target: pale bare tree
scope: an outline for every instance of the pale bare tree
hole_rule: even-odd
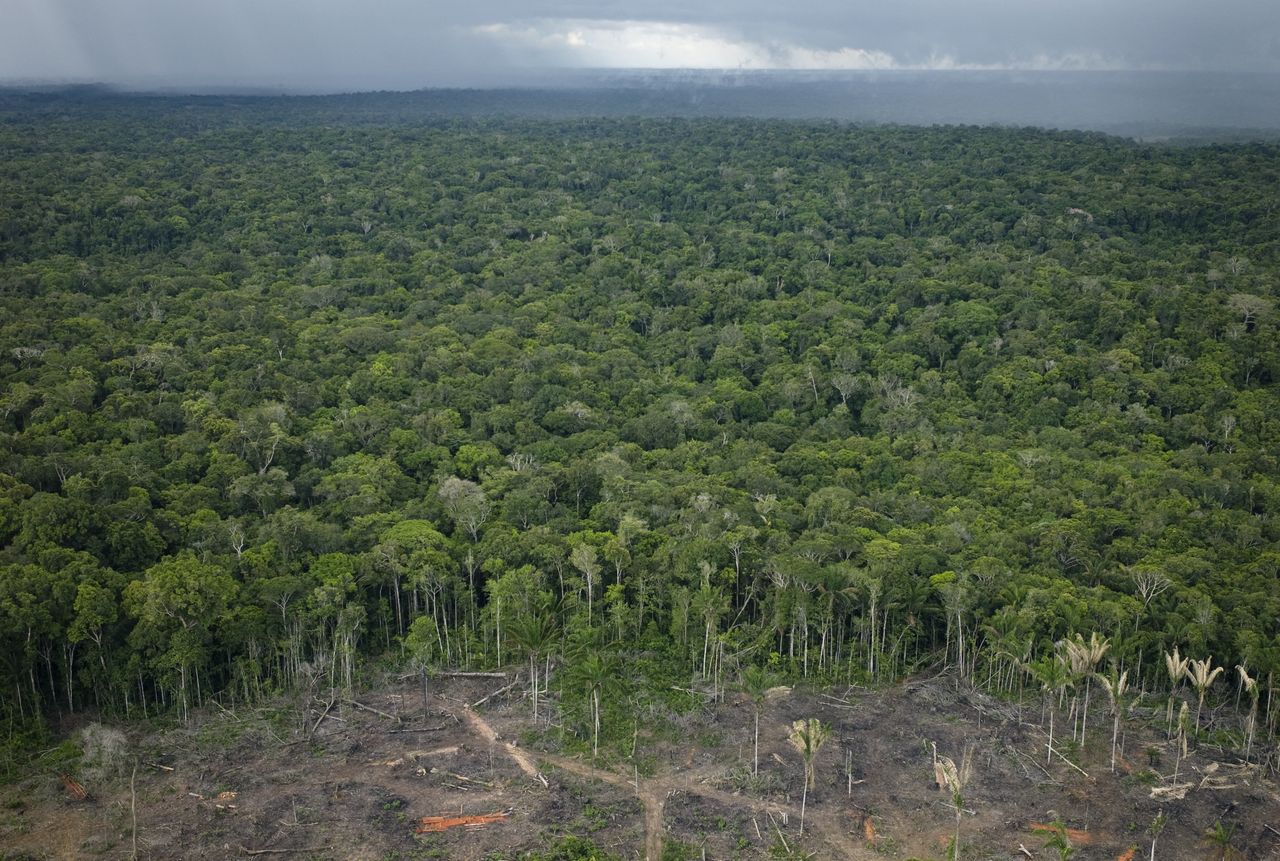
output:
[[[1144,568],[1136,568],[1129,572],[1139,596],[1142,600],[1142,612],[1135,622],[1135,626],[1140,623],[1141,616],[1145,614],[1151,603],[1160,595],[1169,589],[1171,585],[1170,579],[1162,572],[1156,570]]]
[[[478,534],[491,513],[491,507],[482,488],[474,482],[455,476],[449,476],[441,482],[438,493],[446,512],[455,523],[469,534],[473,542],[478,541]]]

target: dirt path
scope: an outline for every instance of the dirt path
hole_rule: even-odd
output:
[[[668,791],[662,782],[647,782],[638,787],[634,781],[616,773],[597,768],[581,761],[550,754],[542,754],[540,758],[560,768],[578,775],[635,791],[645,810],[645,858],[649,861],[658,861],[661,857],[665,829],[663,822],[664,806]]]
[[[579,760],[541,752],[537,758],[577,775],[633,791],[641,802],[645,813],[645,861],[660,861],[665,835],[664,814],[665,800],[675,793],[682,792],[705,797],[731,807],[747,807],[767,816],[778,813],[791,817],[800,817],[800,809],[783,803],[737,795],[709,786],[702,782],[707,776],[696,771],[679,776],[663,776],[640,782]],[[819,834],[840,851],[842,857],[855,859],[860,853],[860,847],[848,837],[841,825],[839,815],[833,812],[808,811],[807,822],[811,832]],[[475,732],[492,743],[500,745],[526,774],[545,782],[529,754],[509,743],[502,741],[487,722],[467,706],[463,711],[467,724]]]
[[[469,706],[464,706],[463,715],[468,725],[474,732],[493,744],[500,745],[519,767],[527,775],[546,784],[545,778],[542,776],[532,758],[525,752],[511,743],[501,740],[492,727]]]

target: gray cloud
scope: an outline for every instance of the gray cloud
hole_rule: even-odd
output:
[[[460,3],[435,0],[0,0],[0,79],[68,79],[180,85],[240,83],[310,89],[409,88],[439,84],[515,82],[524,68],[593,65],[703,65],[869,67],[1047,67],[1209,69],[1280,72],[1280,4],[1272,0],[825,0],[707,0],[692,5],[685,0],[480,0]]]

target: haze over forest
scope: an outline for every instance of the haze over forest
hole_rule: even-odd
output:
[[[741,116],[913,124],[989,124],[1089,129],[1140,137],[1268,137],[1280,124],[1280,5],[1252,0],[1210,4],[1140,0],[1112,3],[1051,0],[1019,7],[991,0],[963,3],[923,0],[893,5],[806,0],[796,3],[700,3],[691,8],[662,0],[584,4],[564,1],[425,4],[388,0],[359,8],[331,0],[203,3],[150,0],[4,0],[5,26],[0,32],[0,87],[100,84],[123,90],[216,94],[314,94],[458,88],[539,89],[554,94],[546,98],[493,97],[461,108],[476,113],[572,115]]]

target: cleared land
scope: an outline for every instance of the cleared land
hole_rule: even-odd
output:
[[[1109,720],[1095,718],[1082,754],[1065,737],[1057,740],[1077,761],[1047,764],[1038,706],[997,702],[939,677],[913,680],[884,691],[827,693],[776,690],[761,714],[759,778],[751,778],[752,707],[731,698],[693,715],[665,716],[668,732],[637,731],[639,768],[626,761],[568,756],[550,749],[560,736],[554,727],[534,732],[518,686],[477,712],[468,706],[504,684],[501,679],[442,679],[426,710],[413,686],[362,693],[357,702],[316,700],[287,712],[211,710],[197,725],[131,741],[141,761],[130,793],[130,765],[79,774],[91,796],[77,802],[52,771],[4,790],[3,840],[7,858],[130,858],[134,852],[133,801],[136,795],[137,857],[212,859],[266,857],[323,859],[508,858],[547,848],[562,834],[581,835],[623,858],[765,858],[789,851],[819,858],[943,858],[956,824],[950,795],[934,784],[932,748],[957,760],[971,746],[973,771],[963,794],[962,858],[1047,858],[1045,824],[1060,821],[1069,828],[1079,858],[1149,857],[1149,825],[1160,811],[1166,818],[1156,858],[1203,858],[1213,850],[1204,833],[1218,822],[1235,827],[1231,844],[1248,858],[1280,857],[1280,793],[1260,771],[1203,746],[1181,761],[1174,781],[1175,746],[1150,725],[1133,725],[1116,775],[1109,771]],[[809,793],[800,837],[802,763],[786,738],[792,720],[815,716],[833,726],[833,738],[818,752],[817,788]],[[445,827],[418,834],[424,817],[444,817]]]

